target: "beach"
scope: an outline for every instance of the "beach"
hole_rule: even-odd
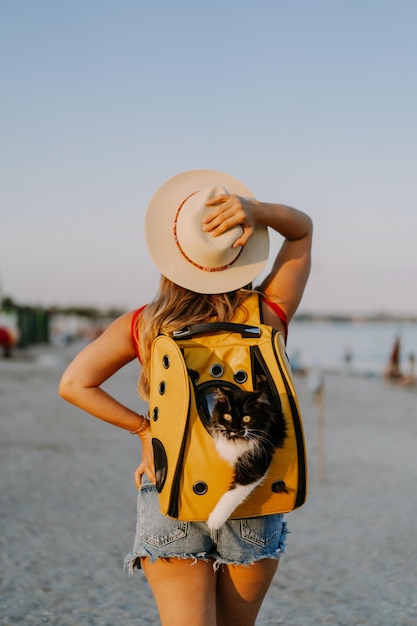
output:
[[[11,359],[0,359],[0,506],[1,524],[0,577],[1,583],[0,624],[52,624],[60,626],[141,626],[160,623],[152,596],[142,571],[130,578],[123,568],[123,558],[133,547],[136,517],[136,490],[132,476],[140,458],[139,440],[74,408],[58,397],[57,388],[62,371],[81,346],[74,344],[63,346],[40,346],[15,353]],[[290,532],[286,551],[258,618],[258,625],[314,626],[319,625],[414,626],[417,622],[417,570],[414,559],[417,542],[417,388],[401,388],[376,378],[331,373],[324,375],[324,429],[318,428],[320,411],[307,377],[295,377],[307,440],[310,480],[307,504],[287,516]],[[107,386],[119,399],[140,411],[143,407],[136,395],[137,364],[132,364],[123,369]]]

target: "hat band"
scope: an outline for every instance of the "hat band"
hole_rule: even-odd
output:
[[[242,245],[236,256],[233,260],[226,265],[219,267],[205,267],[198,264],[189,257],[182,248],[177,235],[177,225],[178,217],[183,206],[187,200],[198,192],[193,192],[183,200],[177,210],[174,220],[173,229],[174,239],[177,246],[179,250],[182,255],[190,264],[199,269],[203,271],[210,272],[224,271],[234,265],[240,256],[243,250],[243,246]]]

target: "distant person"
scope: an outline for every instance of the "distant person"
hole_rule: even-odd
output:
[[[350,368],[352,364],[353,358],[353,354],[351,348],[348,346],[347,346],[344,353],[344,361],[346,368]]]
[[[403,377],[402,384],[405,386],[413,386],[417,384],[417,380],[415,374],[415,355],[414,353],[410,353],[408,357],[409,367],[408,373]]]
[[[101,388],[102,384],[139,354],[142,365],[139,388],[142,398],[148,401],[150,389],[149,373],[151,344],[160,331],[170,334],[189,325],[211,321],[230,321],[252,292],[249,285],[265,265],[268,256],[267,227],[282,235],[284,241],[273,262],[272,268],[258,289],[262,295],[261,309],[265,322],[285,335],[299,304],[309,275],[312,234],[312,222],[306,214],[284,205],[257,201],[243,184],[228,175],[207,170],[194,170],[169,179],[156,193],[147,209],[146,236],[151,255],[162,275],[159,291],[154,301],[145,307],[121,316],[75,358],[62,377],[60,391],[63,398],[101,419],[140,437],[142,444],[142,460],[134,475],[139,492],[137,533],[134,552],[129,558],[129,566],[142,568],[153,592],[163,625],[222,626],[252,626],[277,568],[284,545],[286,525],[281,514],[261,516],[251,520],[227,520],[214,537],[205,522],[181,522],[161,515],[157,493],[151,430],[148,419],[129,408]],[[256,526],[246,540],[241,529]],[[175,420],[175,405],[171,416]]]
[[[17,334],[11,330],[8,326],[0,326],[0,346],[2,349],[4,358],[10,357],[12,354],[12,350],[15,346],[17,342]]]
[[[402,378],[402,374],[400,365],[401,355],[401,345],[400,338],[396,337],[392,350],[390,354],[389,359],[384,372],[384,377],[388,380],[396,381],[397,382]]]

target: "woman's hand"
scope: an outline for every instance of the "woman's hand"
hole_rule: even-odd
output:
[[[139,490],[141,487],[141,480],[144,473],[154,485],[156,482],[154,463],[154,458],[151,431],[141,436],[142,448],[142,453],[141,462],[134,473],[134,477],[136,486]]]
[[[212,208],[210,214],[203,220],[204,226],[204,230],[215,236],[219,235],[240,224],[243,229],[242,235],[234,242],[233,247],[243,246],[248,242],[252,235],[256,222],[256,209],[258,205],[257,201],[240,197],[233,194],[224,194],[216,197],[206,203],[206,206]]]
[[[284,241],[276,257],[270,272],[261,284],[260,289],[269,300],[278,303],[290,322],[296,311],[300,301],[310,272],[312,235],[313,229],[311,219],[304,213],[286,205],[261,202],[255,199],[242,198],[236,195],[225,194],[216,197],[205,204],[210,210],[204,220],[204,230],[215,236],[222,234],[231,228],[241,225],[244,233],[234,242],[234,247],[243,246],[248,242],[254,231],[255,226],[262,225],[271,228],[284,237]]]

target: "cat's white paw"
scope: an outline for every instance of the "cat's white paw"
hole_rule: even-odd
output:
[[[214,509],[210,514],[208,518],[207,523],[208,528],[212,531],[217,530],[226,522],[228,518],[225,514],[218,510]]]

